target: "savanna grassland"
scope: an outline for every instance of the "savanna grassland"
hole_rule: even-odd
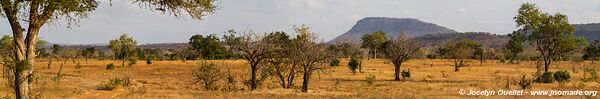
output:
[[[454,72],[453,63],[449,60],[414,59],[403,64],[401,70],[411,69],[411,77],[394,82],[394,67],[384,59],[364,60],[362,72],[354,74],[348,68],[348,59],[343,59],[338,67],[327,67],[321,71],[315,73],[311,81],[308,93],[300,93],[301,80],[296,80],[294,88],[290,89],[281,88],[274,77],[265,81],[256,91],[250,91],[248,87],[241,82],[249,78],[249,65],[243,60],[212,60],[208,61],[217,64],[227,73],[227,69],[233,74],[236,81],[235,90],[229,91],[208,91],[203,88],[203,84],[194,82],[191,69],[198,65],[198,61],[156,61],[152,64],[146,64],[139,62],[131,67],[121,67],[120,61],[100,60],[91,60],[87,64],[83,59],[79,59],[81,68],[76,69],[76,62],[68,61],[63,68],[62,79],[58,81],[55,79],[61,63],[55,62],[50,69],[46,69],[47,61],[43,60],[37,60],[35,67],[34,93],[43,98],[105,99],[110,98],[171,98],[176,99],[199,98],[203,99],[214,98],[418,98],[524,98],[598,98],[598,96],[531,96],[527,95],[523,96],[462,96],[457,92],[461,89],[470,90],[521,90],[520,86],[514,83],[523,75],[527,75],[527,78],[532,78],[536,71],[535,62],[522,61],[518,64],[509,64],[496,61],[487,61],[482,64],[474,60],[470,61],[469,66],[461,67],[459,72]],[[556,63],[551,66],[551,71],[566,70],[571,73],[571,81],[564,83],[533,83],[532,88],[524,90],[599,90],[600,86],[599,82],[582,82],[584,67],[598,67],[599,63],[581,62],[583,63],[563,62]],[[122,78],[127,77],[131,79],[129,86],[120,86],[113,90],[97,90],[98,85],[108,82],[108,78]],[[10,96],[14,95],[6,79],[1,79],[0,84],[0,96]],[[105,65],[109,63],[118,64],[114,70],[107,70]],[[368,84],[366,78],[370,75],[375,75],[374,83]],[[223,85],[225,81],[219,81],[218,85]]]

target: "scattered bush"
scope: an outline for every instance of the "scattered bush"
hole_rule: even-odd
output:
[[[109,63],[108,65],[107,63],[106,69],[109,70],[114,70],[115,69],[115,65],[113,63]]]
[[[376,79],[376,76],[372,74],[369,74],[369,75],[365,77],[367,85],[368,84],[369,85],[373,85]]]
[[[331,60],[330,66],[339,66],[340,60],[336,58],[334,58],[333,60],[332,58],[332,62]]]
[[[196,67],[192,69],[192,75],[194,76],[194,80],[197,82],[203,82],[206,90],[217,90],[218,88],[217,82],[222,79],[223,74],[220,68],[215,64],[203,62],[201,62],[199,67]]]
[[[354,73],[358,72],[356,71],[358,68],[360,64],[360,62],[356,59],[352,58],[348,64],[350,70]]]
[[[547,72],[545,73],[544,73],[538,77],[535,81],[535,82],[544,83],[553,83],[554,81],[553,72]]]
[[[408,70],[403,70],[401,71],[401,75],[403,79],[410,78],[411,74],[410,73],[410,69],[406,69]]]
[[[553,76],[554,76],[555,81],[562,83],[567,82],[570,78],[571,77],[568,72],[567,70],[562,70],[564,71],[557,71],[556,74],[555,72]]]
[[[109,81],[105,83],[98,85],[96,89],[99,90],[112,90],[117,88],[117,87],[121,85],[122,86],[129,86],[131,83],[131,81],[129,77],[120,78],[116,78],[116,77],[114,78],[110,78],[108,79]]]

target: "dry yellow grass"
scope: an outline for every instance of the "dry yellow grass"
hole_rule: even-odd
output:
[[[342,59],[341,66],[327,68],[325,73],[316,73],[311,81],[308,93],[302,93],[297,89],[282,89],[274,78],[265,82],[258,90],[248,91],[246,86],[242,84],[242,80],[248,79],[250,71],[245,61],[239,60],[215,60],[209,61],[220,65],[226,71],[229,67],[235,75],[239,91],[226,92],[222,91],[205,91],[202,84],[196,83],[192,80],[191,68],[197,65],[196,61],[155,61],[154,64],[148,65],[143,62],[139,62],[132,67],[122,68],[119,61],[109,61],[93,60],[86,64],[82,59],[81,61],[82,69],[75,69],[75,64],[69,61],[64,68],[63,79],[59,82],[53,81],[59,68],[60,63],[54,62],[51,69],[45,69],[47,62],[39,59],[35,68],[38,79],[34,86],[35,92],[43,98],[75,98],[96,99],[119,98],[173,98],[177,99],[188,98],[315,98],[582,98],[583,96],[501,96],[463,96],[457,93],[460,89],[471,90],[502,90],[520,89],[518,85],[511,85],[506,89],[507,79],[516,79],[525,74],[531,77],[536,70],[533,62],[521,62],[521,64],[507,64],[494,61],[487,61],[481,67],[478,61],[472,61],[470,66],[461,68],[459,72],[454,72],[450,60],[413,59],[402,65],[401,69],[410,69],[413,77],[400,81],[393,81],[393,66],[382,59],[365,60],[362,73],[353,74],[347,67],[347,59]],[[594,66],[598,68],[598,64],[593,64],[586,62],[575,66],[575,71],[571,62],[560,62],[551,67],[552,71],[557,70],[568,70],[572,77],[570,82],[563,84],[544,84],[534,83],[532,90],[600,90],[600,85],[596,82],[587,82],[584,87],[579,84],[583,75],[582,66]],[[131,87],[120,87],[113,91],[96,90],[96,86],[107,81],[110,77],[126,77],[131,77],[133,81]],[[4,78],[0,82],[0,96],[12,96],[12,92]],[[371,74],[376,75],[376,82],[372,85],[368,85],[365,81],[365,77]],[[107,63],[115,63],[117,69],[111,70],[105,69]],[[297,78],[296,86],[301,85],[301,78]],[[442,73],[447,73],[448,77],[442,77]],[[595,96],[590,98],[599,98]]]

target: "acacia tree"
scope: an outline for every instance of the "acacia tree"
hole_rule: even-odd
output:
[[[548,72],[548,69],[552,62],[559,57],[563,53],[569,53],[579,49],[583,41],[583,40],[572,35],[575,29],[569,22],[567,16],[559,13],[553,15],[548,13],[544,13],[540,11],[536,8],[535,4],[527,3],[523,3],[519,9],[517,15],[514,19],[520,29],[530,32],[532,33],[527,36],[528,41],[534,45],[539,52],[544,63],[544,73]]]
[[[420,49],[421,46],[416,43],[416,40],[412,39],[407,36],[400,34],[397,38],[393,38],[385,43],[386,45],[384,46],[385,58],[392,62],[394,64],[395,70],[394,74],[395,78],[395,82],[400,80],[400,67],[403,63],[407,61],[414,56],[416,52]]]
[[[269,53],[271,53],[272,43],[270,42],[266,42],[269,40],[262,40],[262,37],[258,36],[253,32],[252,31],[246,32],[239,34],[233,30],[229,30],[226,32],[230,35],[225,34],[223,38],[225,39],[225,44],[229,46],[229,49],[233,52],[238,53],[241,57],[242,58],[248,61],[250,65],[252,74],[251,78],[250,83],[251,90],[255,90],[257,87],[257,72],[260,67],[259,65],[262,61],[268,57]]]
[[[316,34],[310,31],[309,27],[305,25],[301,25],[303,26],[295,27],[295,32],[297,33],[297,37],[292,40],[292,45],[289,47],[292,49],[290,52],[293,57],[290,59],[294,60],[303,74],[303,81],[301,91],[306,93],[308,90],[309,82],[312,75],[314,71],[322,69],[327,66],[329,62],[334,56],[323,42],[318,42],[316,39]]]
[[[112,52],[113,52],[116,59],[120,59],[122,62],[122,67],[125,67],[125,61],[133,55],[133,51],[135,51],[137,44],[137,43],[134,39],[130,37],[125,34],[123,34],[117,39],[109,41],[109,48],[111,48]]]
[[[438,49],[438,52],[446,58],[450,58],[454,64],[454,71],[457,72],[458,72],[460,67],[462,67],[466,66],[466,61],[473,56],[475,52],[481,46],[482,45],[478,43],[469,39],[465,39],[454,43],[448,43],[445,48],[442,48]]]
[[[94,47],[91,47],[87,48],[81,51],[82,56],[86,59],[85,60],[86,64],[88,64],[88,59],[93,57],[94,55],[97,51],[98,50]]]
[[[67,22],[69,27],[87,16],[90,12],[94,11],[98,4],[97,0],[2,0],[0,3],[0,10],[8,21],[11,27],[13,36],[15,64],[13,71],[15,75],[14,90],[16,99],[31,98],[30,91],[32,87],[30,79],[32,78],[34,59],[36,55],[36,47],[39,30],[47,23],[63,21]],[[156,11],[173,15],[179,18],[186,13],[193,19],[201,20],[203,16],[213,13],[218,8],[212,3],[216,0],[131,0],[141,7],[142,7],[152,11]],[[28,24],[25,29],[22,24]]]
[[[370,34],[366,34],[361,38],[363,42],[361,47],[364,48],[366,48],[370,50],[369,52],[373,54],[374,58],[377,58],[378,49],[381,49],[384,45],[384,44],[387,40],[386,33],[382,31],[377,31]],[[370,57],[369,58],[370,60]]]
[[[54,44],[51,48],[51,53],[49,59],[50,60],[48,64],[47,68],[50,69],[52,63],[52,59],[57,59],[58,57],[59,55],[60,57],[60,52],[62,51],[62,47],[60,45],[56,44]]]
[[[290,50],[292,50],[291,45],[291,41],[290,37],[287,33],[283,32],[273,32],[268,34],[262,39],[266,42],[270,42],[274,45],[271,46],[272,53],[268,53],[268,58],[265,59],[265,61],[271,69],[272,68],[274,74],[280,82],[280,85],[284,88],[288,89],[294,86],[294,80],[296,76],[299,71],[297,70],[298,66],[298,65],[290,58],[295,56],[290,55]]]

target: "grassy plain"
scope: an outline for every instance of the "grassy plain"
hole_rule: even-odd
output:
[[[447,60],[413,59],[402,65],[401,70],[411,69],[411,78],[400,81],[393,81],[393,65],[382,59],[365,60],[362,72],[354,74],[347,68],[348,59],[342,59],[341,66],[333,67],[327,67],[324,72],[317,72],[311,81],[308,93],[301,93],[299,89],[301,84],[301,77],[296,78],[296,89],[282,89],[275,78],[268,80],[255,91],[251,91],[241,82],[249,78],[250,68],[244,60],[210,60],[225,70],[230,69],[236,78],[238,91],[205,91],[202,83],[195,83],[191,75],[191,68],[197,65],[197,61],[156,61],[149,65],[141,61],[132,67],[122,68],[119,61],[99,60],[90,60],[88,64],[83,60],[79,60],[82,67],[76,70],[76,63],[68,61],[63,69],[63,78],[58,82],[54,80],[59,69],[60,63],[55,61],[50,69],[46,69],[47,60],[38,60],[34,68],[37,74],[34,90],[41,98],[65,98],[88,99],[127,98],[172,98],[176,99],[191,98],[199,98],[203,99],[214,98],[345,98],[467,98],[599,98],[600,96],[585,97],[579,96],[463,96],[458,93],[459,89],[472,90],[521,90],[518,85],[506,83],[512,83],[523,75],[531,78],[536,71],[535,62],[523,61],[519,64],[510,64],[489,60],[482,64],[474,60],[470,62],[470,66],[462,67],[459,72],[454,72],[451,61]],[[582,68],[586,66],[598,68],[600,64],[588,62],[579,63],[565,62],[560,62],[551,67],[551,71],[560,70],[568,70],[572,76],[570,82],[562,84],[557,83],[547,84],[533,83],[532,88],[525,90],[600,90],[600,84],[596,82],[582,82],[583,72]],[[119,87],[113,91],[97,90],[97,86],[108,81],[111,77],[130,77],[132,81],[131,87]],[[0,96],[12,96],[13,92],[8,85],[5,77],[0,82]],[[375,84],[367,84],[365,78],[371,74],[376,76]],[[111,70],[105,69],[107,63],[115,63],[117,69]]]

